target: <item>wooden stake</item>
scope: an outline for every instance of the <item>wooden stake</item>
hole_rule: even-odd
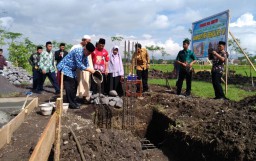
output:
[[[256,73],[256,69],[251,61],[247,55],[241,47],[239,43],[231,32],[230,30],[229,33],[231,35],[233,39],[236,43],[242,52],[245,56],[248,61],[253,68]]]
[[[54,156],[54,161],[59,161],[60,159],[60,149],[61,133],[61,119],[63,106],[63,102],[62,98],[57,98],[56,105],[56,123],[55,138],[55,147],[54,145],[55,149]]]
[[[60,96],[63,100],[63,78],[64,76],[62,72],[61,73],[61,84],[60,89],[61,87],[60,92]]]

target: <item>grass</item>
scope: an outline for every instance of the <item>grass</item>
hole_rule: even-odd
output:
[[[198,81],[192,81],[192,94],[199,97],[206,98],[214,98],[214,91],[211,83]],[[239,88],[234,85],[229,85],[228,88],[228,94],[225,96],[231,100],[235,101],[239,101],[249,96],[253,96],[254,94],[256,97],[256,92],[249,92]],[[165,79],[149,79],[149,84],[164,85],[166,85],[166,83]],[[169,83],[171,87],[174,87],[176,83],[176,79],[169,79]],[[183,89],[187,88],[186,87],[186,83],[184,80],[183,85]],[[223,91],[225,89],[224,85],[223,87]]]
[[[248,65],[229,65],[229,70],[233,70],[236,71],[236,74],[240,74],[244,76],[250,76],[250,66]],[[164,72],[169,72],[173,71],[173,64],[152,64],[150,69],[152,70],[153,69],[160,70]],[[211,69],[211,65],[200,65],[196,64],[193,66],[196,71],[199,70],[209,70]],[[255,73],[253,69],[251,69],[252,75],[255,76],[256,76],[256,71]]]

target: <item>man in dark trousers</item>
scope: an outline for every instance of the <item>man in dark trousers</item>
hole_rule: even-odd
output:
[[[42,54],[43,48],[40,46],[37,47],[37,52],[32,54],[29,59],[29,62],[32,67],[33,77],[33,81],[32,90],[36,90],[38,88],[38,84],[40,77],[39,65],[40,57],[41,52]]]
[[[196,57],[194,53],[190,50],[188,49],[190,42],[190,40],[189,39],[185,39],[183,42],[183,50],[179,51],[178,55],[177,56],[176,61],[180,66],[179,74],[177,84],[177,95],[180,95],[184,79],[186,78],[186,96],[190,96],[191,92],[192,71],[192,67],[193,65],[196,61]]]
[[[49,40],[49,42],[46,42],[46,50],[42,52],[40,56],[39,67],[42,73],[41,72],[41,77],[39,83],[39,89],[37,89],[37,93],[41,93],[41,92],[43,89],[43,85],[46,78],[47,76],[48,78],[55,89],[55,94],[60,94],[60,89],[59,85],[57,81],[55,70],[56,70],[54,64],[55,56],[52,51],[52,44]]]
[[[57,65],[57,69],[62,72],[63,72],[64,78],[64,84],[66,92],[66,97],[69,104],[69,108],[74,109],[80,109],[79,105],[75,100],[77,91],[77,87],[78,83],[76,77],[76,70],[78,69],[82,71],[89,71],[90,73],[94,73],[95,71],[94,69],[89,67],[89,62],[88,57],[95,49],[94,45],[92,43],[88,42],[85,47],[81,47],[71,50],[67,56],[63,58],[61,62]]]
[[[0,49],[0,73],[1,75],[5,65],[6,67],[7,65],[7,63],[5,57],[3,55],[3,49]]]
[[[212,77],[212,82],[215,93],[215,98],[213,99],[227,99],[224,94],[221,84],[221,78],[223,74],[224,68],[224,64],[228,56],[228,54],[225,50],[225,45],[227,44],[223,41],[219,41],[218,47],[218,51],[211,51],[208,53],[208,57],[211,61],[212,59],[212,71],[211,69]]]
[[[68,53],[69,52],[65,51],[65,43],[60,43],[59,50],[55,51],[55,59],[57,63],[56,65],[60,64],[59,63]],[[59,86],[61,82],[61,75],[60,71],[57,71],[57,79]]]
[[[133,70],[134,68],[136,69],[136,73],[139,80],[142,80],[143,88],[143,92],[147,92],[149,91],[148,82],[148,70],[150,66],[150,60],[149,55],[146,49],[147,48],[142,48],[141,44],[137,43],[136,45],[135,43],[135,52],[133,53],[132,60],[132,65],[130,70],[130,74],[134,74]],[[137,85],[137,93],[139,90],[139,85]]]

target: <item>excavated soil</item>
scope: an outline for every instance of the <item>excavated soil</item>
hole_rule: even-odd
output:
[[[71,126],[80,143],[86,160],[101,161],[117,160],[160,161],[256,161],[256,95],[237,102],[189,97],[177,96],[162,86],[151,86],[153,92],[145,93],[143,98],[134,99],[134,105],[135,125],[127,130],[121,130],[122,124],[122,109],[117,109],[111,108],[112,114],[112,125],[111,129],[99,128],[93,123],[96,106],[90,104],[86,104],[82,101],[82,108],[78,110],[69,109],[62,119],[62,130],[61,161],[75,160],[80,161],[81,159],[78,149],[73,136],[70,131]],[[35,143],[38,139],[41,132],[49,118],[40,116],[37,108],[15,133],[11,143],[0,150],[0,160],[15,160],[15,157],[21,160],[27,160],[33,149]],[[144,137],[157,147],[152,149],[143,150],[141,141]],[[44,94],[38,96],[40,102],[47,101],[52,93],[44,92]],[[49,160],[53,159],[51,155]],[[55,91],[51,88],[50,91]]]

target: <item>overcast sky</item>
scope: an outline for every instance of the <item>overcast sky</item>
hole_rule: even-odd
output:
[[[45,44],[46,41],[53,40],[61,41],[73,44],[79,43],[84,33],[92,36],[92,42],[96,42],[101,37],[106,38],[106,49],[110,49],[114,45],[109,38],[112,36],[121,36],[128,40],[141,42],[143,46],[148,45],[158,45],[164,47],[168,53],[174,57],[181,48],[183,39],[191,36],[188,30],[192,25],[193,22],[229,9],[231,12],[231,20],[230,29],[237,38],[241,39],[241,43],[242,47],[247,48],[250,53],[256,54],[256,0],[215,0],[211,1],[201,0],[90,0],[64,0],[7,0],[0,0],[0,19],[3,27],[9,31],[22,33],[26,37],[38,44]],[[120,44],[122,49],[123,43]]]

